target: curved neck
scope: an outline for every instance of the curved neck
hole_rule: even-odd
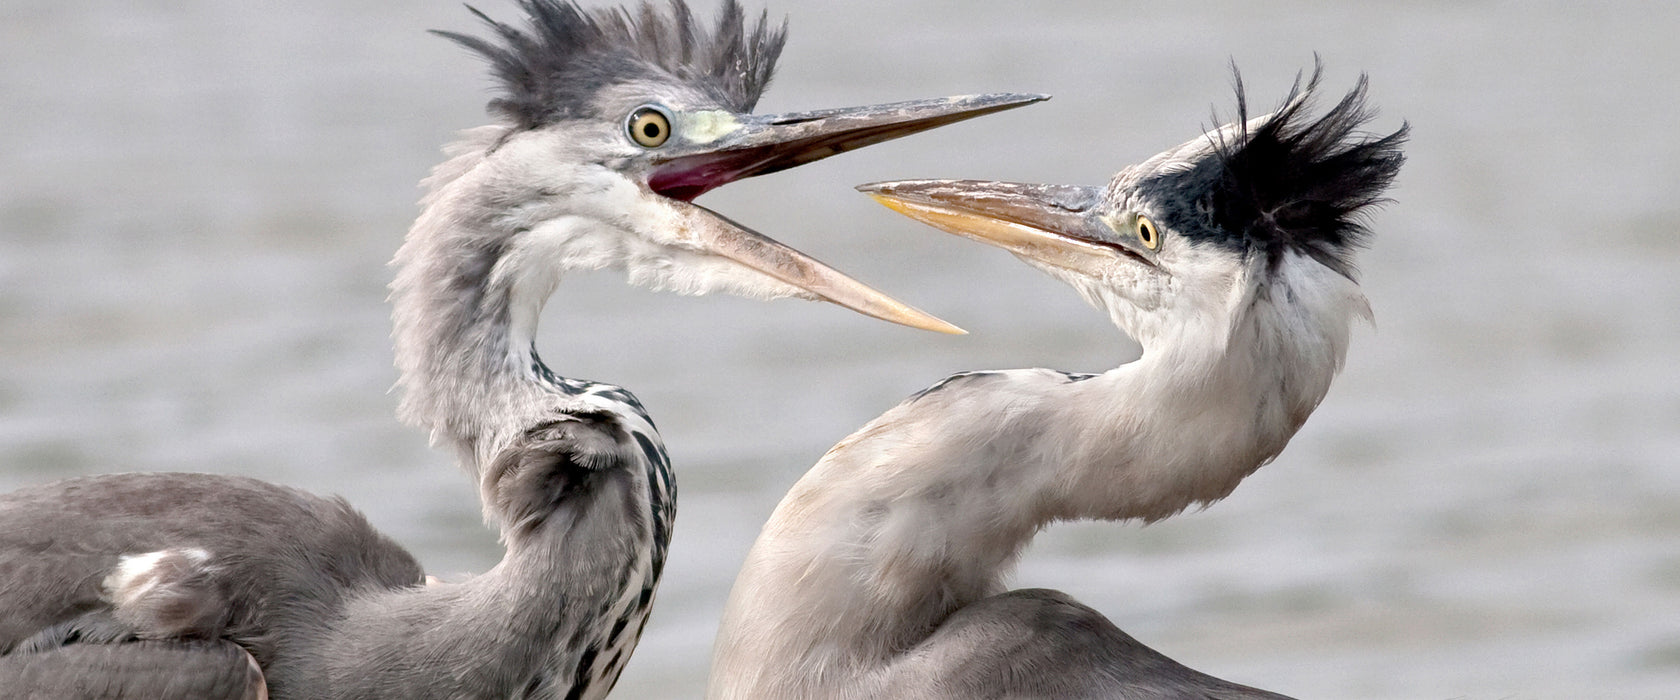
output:
[[[1219,319],[1156,338],[1139,360],[1099,375],[1072,375],[1045,369],[959,374],[894,408],[837,445],[792,490],[769,520],[737,579],[716,643],[710,696],[715,698],[821,696],[838,688],[858,688],[892,659],[932,633],[956,609],[1003,590],[1003,578],[1032,536],[1049,523],[1070,519],[1158,519],[1226,495],[1247,475],[1277,455],[1324,395],[1343,355],[1351,319],[1364,301],[1355,289],[1302,316],[1299,308],[1280,308],[1264,299],[1241,311],[1234,326]]]
[[[641,632],[669,542],[676,488],[657,431],[636,398],[619,387],[556,377],[533,349],[539,315],[566,268],[608,266],[623,252],[611,244],[615,229],[579,212],[575,173],[555,164],[542,139],[503,138],[504,129],[489,127],[470,132],[428,179],[422,211],[392,263],[397,269],[391,288],[401,419],[431,429],[434,441],[450,445],[477,481],[487,520],[502,526],[509,553],[495,570],[466,584],[375,595],[354,605],[337,648],[353,653],[359,644],[383,645],[390,657],[347,655],[346,674],[401,674],[380,664],[380,658],[421,658],[454,675],[432,681],[426,697],[557,697],[573,687],[574,697],[599,698],[611,687]],[[594,468],[605,474],[600,485],[542,494],[534,505],[548,515],[536,534],[524,532],[530,521],[508,506],[497,459],[531,468],[528,460]],[[613,422],[614,429],[586,438],[544,432],[544,425]],[[353,687],[386,682],[427,689],[421,681],[374,679]],[[590,458],[602,449],[623,457],[622,462]],[[364,625],[378,634],[349,632]],[[379,697],[419,696],[391,691]],[[414,672],[422,681],[436,674]]]
[[[539,192],[522,189],[497,173],[486,157],[504,133],[498,126],[468,131],[464,139],[448,148],[452,155],[427,178],[421,213],[392,262],[397,271],[391,286],[398,387],[402,395],[397,415],[405,422],[431,430],[434,443],[447,444],[456,450],[464,468],[477,475],[480,460],[493,449],[521,408],[541,404],[544,379],[554,380],[535,353],[533,342],[539,313],[558,282],[560,270],[529,264],[531,256],[517,255],[522,233],[533,225],[533,216],[547,204]]]

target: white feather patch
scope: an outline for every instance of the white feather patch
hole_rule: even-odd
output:
[[[152,592],[162,583],[167,584],[166,578],[179,578],[181,559],[195,568],[203,566],[211,557],[208,551],[198,548],[179,548],[122,556],[114,571],[101,581],[106,597],[118,606],[130,605]]]

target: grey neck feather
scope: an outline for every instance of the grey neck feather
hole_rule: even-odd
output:
[[[1100,375],[1075,375],[1043,369],[966,373],[952,378],[892,409],[837,445],[790,491],[762,532],[736,582],[717,640],[710,697],[824,697],[845,689],[858,693],[899,655],[932,633],[954,610],[1005,590],[1003,580],[1028,541],[1049,522],[1072,519],[1157,519],[1227,495],[1241,479],[1277,455],[1324,395],[1343,358],[1352,318],[1364,311],[1363,297],[1348,282],[1307,312],[1258,296],[1244,309],[1147,344],[1143,358]]]
[[[348,635],[346,657],[355,659],[360,647],[413,636],[442,656],[469,648],[497,648],[501,659],[461,681],[466,697],[508,697],[506,669],[530,668],[536,658],[542,672],[511,688],[534,697],[550,697],[569,688],[587,700],[606,694],[639,636],[665,558],[676,491],[657,431],[633,396],[618,387],[554,376],[537,356],[534,347],[537,320],[563,269],[577,263],[560,252],[531,251],[532,231],[575,212],[565,189],[564,174],[534,177],[517,149],[524,143],[499,126],[469,131],[427,181],[422,211],[392,262],[398,268],[391,288],[401,419],[430,430],[435,443],[449,445],[478,483],[486,519],[500,526],[510,554],[495,571],[457,588],[378,598],[358,608],[362,623],[380,633]],[[506,485],[497,460],[519,457],[521,447],[584,468],[625,476],[607,494],[598,489],[541,495],[535,505],[573,514],[569,532],[550,522],[529,542],[519,532],[525,515],[505,509]],[[556,421],[583,426],[562,445],[532,444],[530,431]],[[418,686],[430,676],[417,672],[418,681],[396,678],[377,682]],[[483,639],[463,643],[451,630],[469,630]],[[435,608],[457,603],[441,620]],[[589,427],[597,419],[605,422],[602,431]]]
[[[536,309],[515,309],[511,283],[493,273],[523,222],[509,213],[541,196],[522,188],[519,183],[500,181],[484,156],[505,132],[503,127],[484,127],[467,132],[463,140],[447,148],[452,157],[438,166],[424,184],[427,189],[420,214],[392,263],[397,269],[391,288],[398,387],[402,396],[397,415],[406,423],[430,429],[434,443],[452,446],[461,458],[462,466],[477,475],[480,460],[503,435],[508,419],[543,401],[540,363],[528,338],[515,337],[514,318],[517,313],[536,314],[547,294],[535,295]]]
[[[509,553],[497,567],[466,582],[376,593],[353,600],[341,620],[320,639],[304,645],[304,667],[325,670],[303,677],[319,686],[293,688],[296,697],[527,697],[548,697],[542,691],[572,687],[594,635],[611,626],[608,607],[594,591],[608,591],[634,575],[633,564],[642,553],[633,541],[618,536],[632,490],[643,488],[629,472],[603,475],[590,496],[558,511],[537,531],[508,539]],[[584,697],[599,698],[610,689],[611,680],[585,687]],[[398,658],[416,660],[410,664],[392,664]]]

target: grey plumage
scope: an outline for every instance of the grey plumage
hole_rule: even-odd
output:
[[[720,105],[737,112],[750,112],[769,83],[785,41],[786,25],[771,27],[764,12],[749,29],[743,8],[734,0],[724,3],[716,27],[708,32],[698,23],[689,7],[680,0],[670,1],[668,15],[644,1],[635,12],[627,8],[583,9],[572,3],[549,0],[519,0],[530,22],[525,29],[498,22],[470,7],[495,33],[500,43],[454,32],[434,32],[473,50],[488,60],[504,94],[491,102],[490,109],[526,130],[563,120],[604,114],[589,114],[590,98],[606,86],[635,80],[659,82],[676,81],[701,90]]]
[[[534,427],[519,448],[508,450],[491,468],[490,506],[506,524],[501,534],[509,552],[493,570],[458,584],[445,583],[349,598],[344,606],[344,619],[309,647],[307,661],[324,670],[317,685],[298,697],[600,698],[610,690],[642,629],[654,581],[648,578],[646,541],[622,536],[628,522],[647,528],[645,462],[627,435],[609,419],[586,416]]]
[[[647,554],[639,542],[618,536],[626,523],[645,519],[639,475],[644,459],[632,439],[603,417],[584,417],[535,427],[525,444],[493,465],[492,506],[510,527],[501,534],[509,552],[494,570],[460,583],[424,583],[415,560],[342,502],[247,478],[196,474],[124,474],[64,481],[0,496],[0,611],[0,656],[0,689],[69,662],[62,655],[93,661],[73,647],[158,639],[232,642],[256,658],[274,698],[429,698],[600,697],[610,688],[644,620],[624,616],[615,591],[627,587],[644,608],[653,584],[637,578],[631,564]],[[221,624],[183,634],[164,619],[128,609],[112,589],[124,555],[185,549],[207,553],[198,570],[151,582],[166,587],[194,577],[215,588]],[[174,670],[184,678],[231,673],[231,659],[213,646]]]
[[[1068,284],[1143,345],[1141,358],[1097,375],[1030,369],[959,373],[902,402],[833,447],[789,492],[763,529],[738,576],[716,640],[708,697],[718,700],[773,698],[1282,698],[1188,669],[1128,637],[1098,612],[1053,591],[1007,591],[1004,578],[1035,534],[1053,522],[1086,519],[1154,521],[1227,496],[1246,476],[1276,457],[1324,397],[1346,354],[1352,323],[1370,312],[1350,270],[1362,233],[1358,220],[1381,196],[1400,166],[1404,129],[1382,137],[1364,137],[1364,81],[1319,119],[1307,118],[1317,75],[1276,113],[1249,121],[1239,89],[1239,115],[1245,118],[1119,171],[1104,188],[936,179],[877,183],[858,188],[910,218],[999,247]]]
[[[1033,697],[1064,700],[1290,700],[1285,696],[1225,681],[1191,669],[1142,644],[1107,620],[1101,613],[1056,590],[1019,589],[985,598],[955,611],[928,638],[905,652],[885,673],[880,686],[882,697],[961,700]]]
[[[0,656],[0,697],[16,700],[72,700],[84,698],[153,698],[191,700],[269,700],[261,671],[246,651],[230,641],[144,641],[121,644],[75,644],[26,655]],[[180,669],[193,669],[192,673],[182,673]]]
[[[395,590],[420,584],[420,568],[411,556],[374,530],[341,499],[326,499],[252,479],[194,474],[126,474],[75,479],[0,495],[0,612],[0,653],[11,668],[27,670],[42,654],[71,645],[196,637],[235,640],[263,664],[280,698],[310,639],[299,631],[324,626],[351,591]],[[124,557],[187,548],[208,552],[213,575],[205,582],[196,570],[182,569],[183,578],[198,578],[216,594],[197,617],[213,617],[219,623],[183,633],[170,619],[146,615],[156,608],[117,609],[103,584]]]

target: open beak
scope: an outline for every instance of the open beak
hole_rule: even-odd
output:
[[[1120,256],[1151,264],[1147,253],[1117,231],[1098,211],[1102,190],[1094,187],[959,180],[912,180],[865,184],[856,188],[898,213],[939,229],[1011,251],[1018,256],[1087,275],[1097,275]]]
[[[916,328],[954,334],[965,333],[960,328],[897,301],[792,248],[753,231],[692,202],[694,198],[718,186],[747,177],[781,171],[851,150],[964,120],[1049,99],[1045,95],[992,94],[776,115],[741,115],[716,111],[676,114],[671,141],[650,156],[647,186],[654,193],[679,203],[680,228],[687,244],[733,261],[819,298],[876,318]]]
[[[918,329],[958,335],[967,333],[963,329],[894,299],[795,249],[754,231],[704,207],[685,203],[679,206],[681,220],[676,227],[688,244],[756,271],[761,274],[798,289],[812,298],[827,301],[871,317]]]

